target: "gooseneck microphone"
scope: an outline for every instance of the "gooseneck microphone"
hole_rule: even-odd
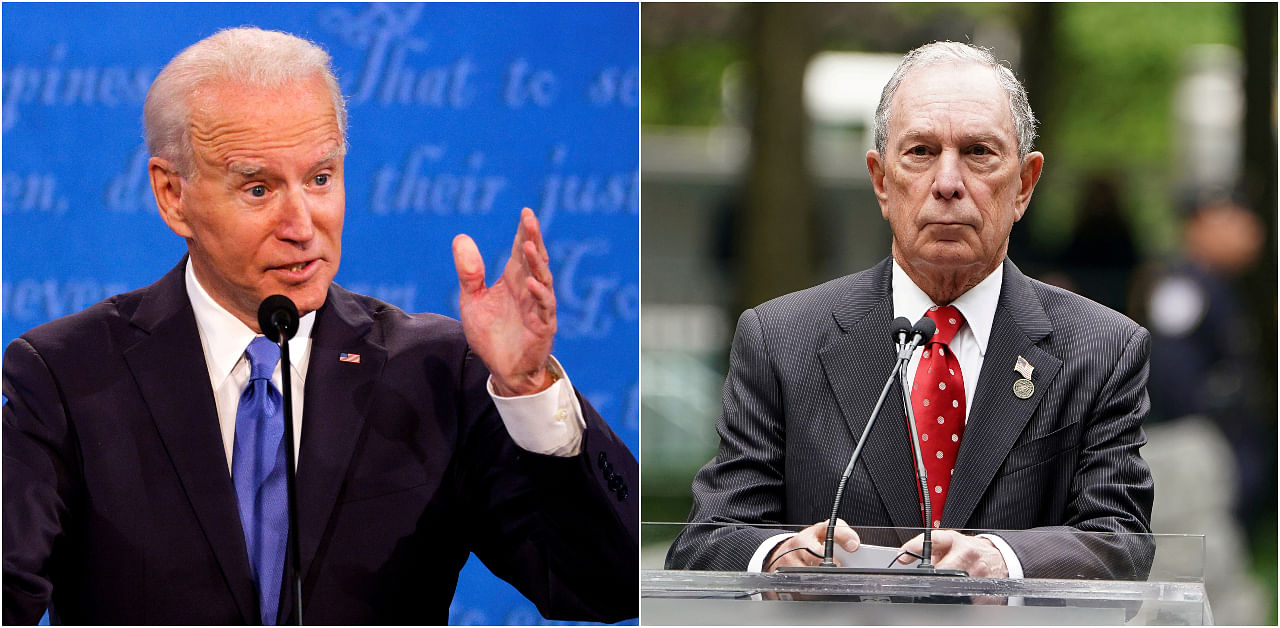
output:
[[[903,403],[912,443],[913,457],[916,467],[916,474],[922,498],[924,519],[923,546],[919,568],[932,569],[931,556],[931,537],[932,523],[931,505],[926,472],[920,447],[920,440],[914,414],[913,405],[910,400],[911,384],[907,360],[898,363],[898,372],[903,392]],[[928,317],[922,317],[912,329],[912,339],[920,338],[918,345],[927,344],[936,332],[936,323]]]
[[[826,533],[823,561],[816,567],[796,566],[782,566],[777,571],[785,573],[832,573],[961,576],[968,576],[967,572],[959,570],[940,570],[931,565],[926,557],[917,569],[906,570],[898,569],[854,568],[838,567],[834,561],[834,535],[840,506],[848,480],[867,440],[873,425],[896,378],[905,377],[907,366],[915,349],[933,337],[937,326],[930,318],[922,317],[915,325],[911,325],[908,319],[900,317],[890,323],[890,335],[898,346],[898,353],[892,370],[885,383],[838,484]],[[925,482],[923,469],[912,415],[908,414],[920,477]],[[926,525],[924,557],[930,555],[931,536]],[[903,388],[904,403],[909,407],[909,391],[904,379]],[[925,490],[926,510],[928,506],[928,496]]]
[[[288,588],[293,599],[298,625],[303,625],[301,594],[301,581],[298,514],[296,491],[296,458],[293,419],[289,341],[298,331],[300,319],[296,305],[287,296],[276,294],[263,299],[258,310],[258,320],[261,331],[269,339],[279,345],[281,353],[281,365],[284,432],[286,458],[286,487],[288,506],[287,560],[292,569],[293,579]]]
[[[838,484],[826,533],[823,561],[819,566],[823,568],[835,568],[834,555],[834,535],[837,522],[839,509],[848,480],[859,457],[882,406],[900,369],[899,365],[909,358],[920,341],[920,334],[914,334],[899,351],[894,367],[882,390]],[[906,341],[907,334],[914,329],[906,318],[900,317],[891,322],[890,328],[891,337],[895,342]],[[790,572],[794,568],[783,568]]]

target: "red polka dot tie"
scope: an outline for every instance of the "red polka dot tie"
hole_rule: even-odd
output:
[[[927,475],[931,503],[932,527],[938,527],[946,500],[954,464],[965,425],[966,398],[960,365],[949,346],[964,320],[958,309],[953,306],[930,308],[926,315],[937,324],[937,332],[925,346],[916,373],[911,396],[923,462]]]

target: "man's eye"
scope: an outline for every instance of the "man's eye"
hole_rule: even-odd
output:
[[[985,146],[981,145],[974,145],[971,150],[972,154],[977,155],[987,155],[991,152],[989,148]]]
[[[909,153],[913,155],[924,156],[928,154],[928,148],[924,146],[920,145],[914,147],[910,149]]]
[[[267,192],[267,188],[263,185],[256,185],[249,189],[249,192],[252,196],[261,198],[265,196]]]
[[[330,175],[326,174],[319,174],[314,177],[314,181],[316,185],[321,186],[326,186],[329,182]]]

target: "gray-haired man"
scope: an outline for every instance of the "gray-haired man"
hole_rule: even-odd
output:
[[[910,361],[911,397],[933,505],[933,521],[925,521],[909,433],[901,403],[885,403],[847,490],[839,517],[853,526],[935,527],[933,563],[987,577],[1141,577],[1149,569],[1153,548],[1148,534],[1153,480],[1138,451],[1145,440],[1140,426],[1149,406],[1146,389],[1150,337],[1144,329],[1112,310],[1024,276],[1006,256],[1010,229],[1025,214],[1045,158],[1032,150],[1036,122],[1015,75],[981,48],[941,41],[909,52],[884,90],[876,117],[876,148],[867,153],[867,165],[881,211],[892,229],[891,258],[865,271],[778,298],[742,313],[735,335],[719,424],[719,453],[695,477],[690,521],[729,524],[689,527],[668,552],[668,566],[693,569],[764,570],[819,561],[836,484],[894,360],[888,326],[895,317],[935,319],[940,332]],[[836,540],[851,551],[863,541],[920,551],[918,534],[837,528]],[[780,534],[759,524],[812,524],[797,534]]]
[[[342,252],[346,113],[325,51],[285,33],[238,27],[217,33],[181,52],[156,78],[145,105],[150,179],[162,220],[187,243],[188,254],[158,282],[29,331],[9,345],[4,358],[4,623],[35,623],[47,607],[55,623],[292,624],[300,613],[288,592],[301,582],[302,619],[317,624],[444,624],[461,568],[472,551],[551,617],[613,621],[636,615],[638,511],[628,493],[638,474],[635,458],[571,384],[549,352],[556,329],[556,306],[547,254],[535,215],[525,209],[502,278],[486,287],[483,261],[470,237],[459,235],[452,246],[461,289],[461,322],[430,314],[411,314],[333,284]],[[273,293],[290,297],[302,315],[288,365],[258,327],[257,304]],[[295,424],[298,526],[291,529],[284,513],[284,421]],[[286,368],[294,387],[293,416],[285,418],[278,389]],[[297,574],[284,560],[286,538],[295,534],[300,556]]]

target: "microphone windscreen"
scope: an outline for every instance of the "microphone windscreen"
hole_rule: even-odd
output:
[[[890,330],[892,339],[896,342],[900,341],[900,337],[903,335],[910,335],[912,328],[911,322],[905,317],[899,317],[890,322]]]
[[[261,331],[267,338],[276,343],[280,343],[280,334],[277,328],[282,322],[286,340],[291,339],[298,330],[300,317],[295,304],[286,296],[277,294],[267,297],[260,305],[258,312],[258,320]]]
[[[936,332],[936,323],[931,319],[927,317],[922,317],[913,328],[913,333],[919,333],[922,337],[921,344],[928,342]]]

